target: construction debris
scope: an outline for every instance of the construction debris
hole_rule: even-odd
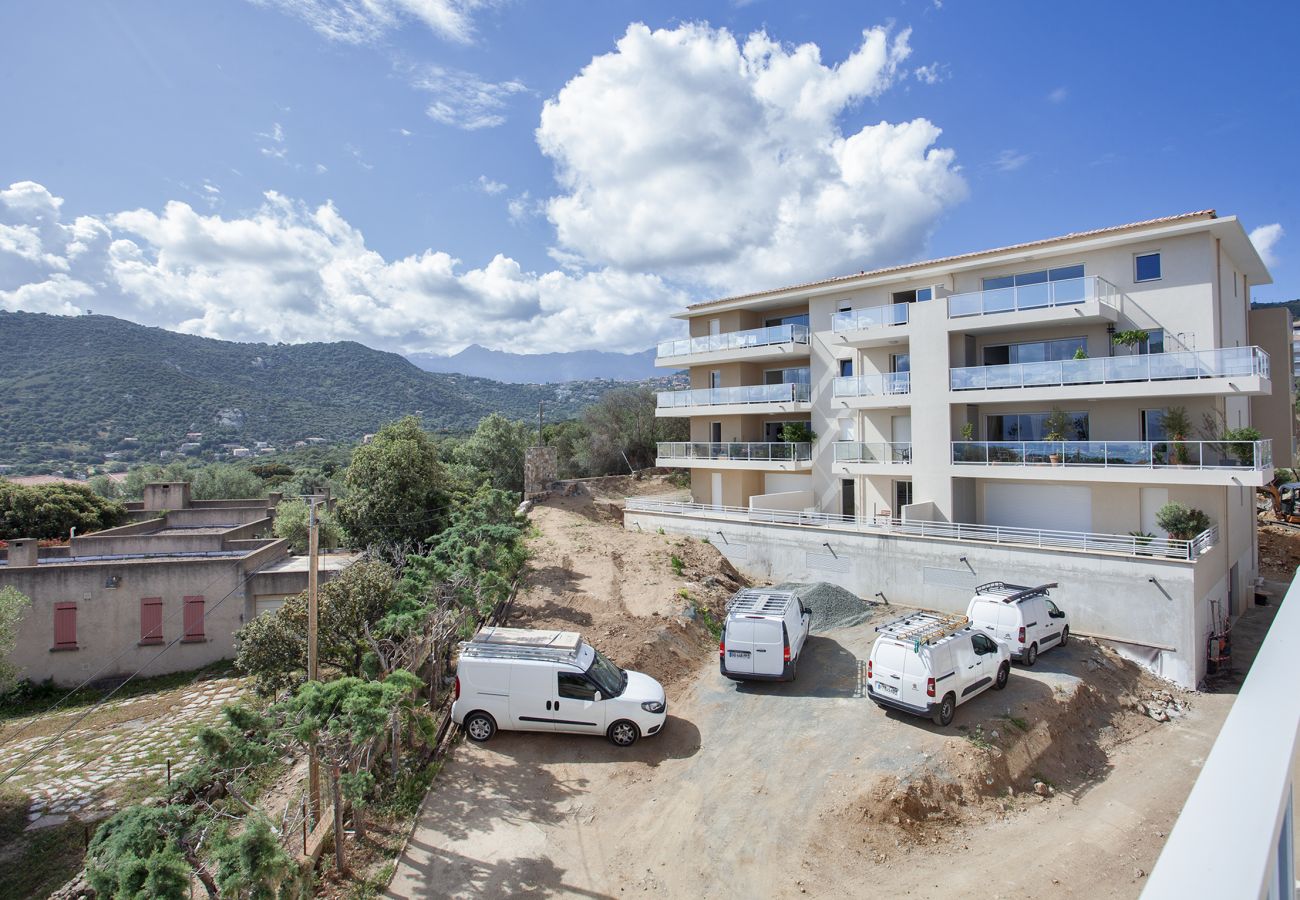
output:
[[[792,591],[797,595],[805,606],[812,611],[811,631],[818,632],[858,625],[871,619],[875,613],[875,607],[843,588],[827,582],[819,582],[810,584],[788,583],[777,585],[775,590]]]

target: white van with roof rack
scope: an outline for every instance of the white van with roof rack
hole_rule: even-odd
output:
[[[973,631],[966,616],[918,611],[875,628],[879,635],[868,659],[866,676],[868,695],[878,706],[929,717],[938,725],[947,726],[952,721],[956,708],[991,687],[1001,689],[1007,685],[1010,669],[1010,653],[1007,647],[981,631]]]
[[[487,741],[499,730],[602,734],[619,747],[632,746],[640,737],[658,734],[666,721],[665,690],[656,680],[642,673],[621,669],[575,633],[502,627],[483,627],[472,640],[460,644],[451,720],[463,727],[472,741]]]
[[[729,602],[719,645],[719,663],[721,675],[734,680],[794,681],[796,676],[798,661],[809,635],[811,615],[795,592],[760,588],[745,588],[736,593]]]
[[[1032,667],[1040,652],[1051,647],[1067,645],[1069,638],[1069,617],[1053,603],[1047,592],[1059,586],[1056,582],[1033,587],[996,581],[978,586],[966,613],[975,628],[986,632],[1010,648],[1012,657]]]

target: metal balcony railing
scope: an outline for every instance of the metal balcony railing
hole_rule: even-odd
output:
[[[1121,293],[1113,284],[1097,276],[1084,277],[948,295],[948,318],[986,315],[1080,304],[1090,300],[1097,300],[1118,312]]]
[[[638,497],[625,499],[625,510],[711,520],[728,520],[760,524],[773,524],[797,527],[824,528],[868,534],[891,534],[968,543],[973,542],[1189,561],[1193,562],[1219,542],[1218,526],[1213,526],[1191,540],[1141,537],[1130,535],[1034,529],[973,524],[904,520],[882,516],[845,516],[831,513],[720,506]]]
[[[834,461],[838,463],[879,464],[911,464],[912,443],[908,442],[890,442],[884,443],[837,441],[834,445]]]
[[[657,407],[661,409],[719,405],[808,402],[810,397],[810,386],[806,383],[785,383],[779,384],[696,389],[657,392]]]
[[[839,333],[878,327],[907,324],[909,320],[909,308],[911,304],[905,303],[897,303],[836,312],[832,317],[832,332]]]
[[[660,342],[657,347],[657,357],[663,358],[725,350],[741,349],[790,343],[809,344],[810,332],[808,325],[786,324],[755,329]]]
[[[770,461],[811,461],[811,444],[806,442],[659,442],[657,446],[657,456],[659,460],[689,459],[694,460]]]
[[[950,388],[955,391],[967,390],[1144,382],[1251,376],[1270,377],[1270,359],[1267,352],[1256,346],[1223,349],[1067,360],[1001,365],[954,368],[950,370]]]
[[[989,442],[961,441],[952,443],[952,460],[953,464],[1090,467],[1121,468],[1264,469],[1272,466],[1271,440],[1251,441],[1007,441]]]
[[[850,376],[842,376],[835,379],[833,386],[833,397],[862,397],[906,394],[910,393],[910,372],[905,372]]]

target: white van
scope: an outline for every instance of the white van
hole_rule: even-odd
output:
[[[486,626],[470,641],[461,643],[451,718],[476,742],[488,741],[498,729],[606,735],[617,746],[628,747],[641,737],[659,733],[667,717],[664,687],[648,675],[619,668],[575,633]]]
[[[980,631],[971,630],[967,617],[940,613],[917,612],[875,628],[879,635],[868,659],[866,676],[868,695],[877,705],[931,718],[939,726],[951,724],[956,708],[991,687],[1001,690],[1007,685],[1010,669],[1010,654],[1007,647]]]
[[[1049,589],[1058,587],[1057,582],[1033,587],[1009,584],[999,581],[980,585],[968,607],[967,615],[976,629],[984,630],[1009,647],[1013,657],[1028,666],[1033,666],[1040,652],[1051,647],[1067,645],[1069,638],[1069,621],[1066,613],[1058,608],[1048,596]]]
[[[811,615],[793,591],[747,588],[738,592],[729,602],[719,646],[719,662],[721,675],[734,680],[794,681],[796,676],[798,660],[809,635]]]

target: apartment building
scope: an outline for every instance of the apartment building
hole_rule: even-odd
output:
[[[931,607],[963,609],[971,587],[980,580],[1062,581],[1062,603],[1074,601],[1079,628],[1110,639],[1173,679],[1194,685],[1205,669],[1205,641],[1248,602],[1256,576],[1255,489],[1272,478],[1274,443],[1290,463],[1292,422],[1264,404],[1274,389],[1270,363],[1249,310],[1249,289],[1271,278],[1237,218],[1201,211],[700,303],[681,313],[691,336],[659,345],[658,364],[690,370],[690,390],[660,393],[658,415],[690,417],[690,441],[659,446],[659,465],[690,468],[692,503],[628,502],[629,527],[652,525],[708,537],[738,564],[764,576],[837,580],[864,596]],[[1196,534],[1167,535],[1156,523],[1157,510],[1174,500],[1203,511],[1212,524]]]

